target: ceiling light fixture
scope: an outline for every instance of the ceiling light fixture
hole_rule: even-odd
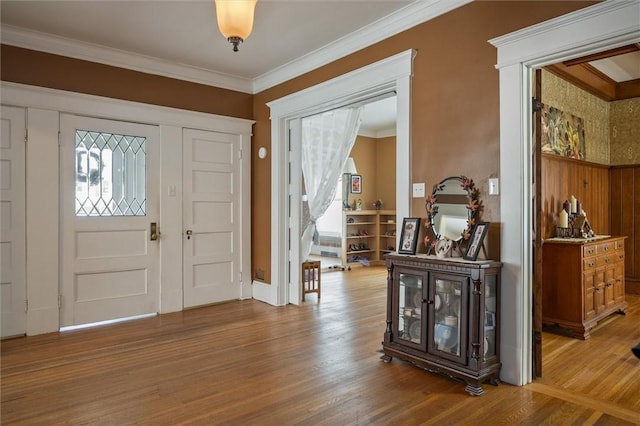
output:
[[[250,34],[252,30],[254,18],[254,11],[257,0],[215,0],[218,26],[221,33],[233,46],[233,51],[238,51],[238,45],[244,41]]]

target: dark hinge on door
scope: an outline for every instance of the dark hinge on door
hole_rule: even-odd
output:
[[[536,98],[532,98],[532,112],[535,113],[540,112],[542,108],[543,103],[538,99]]]

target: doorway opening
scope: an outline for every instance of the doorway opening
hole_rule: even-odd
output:
[[[391,212],[395,212],[396,196],[396,96],[390,92],[385,98],[372,100],[363,105],[360,124],[355,140],[334,190],[334,197],[323,215],[316,222],[317,231],[309,256],[314,260],[320,260],[324,271],[340,270],[350,270],[355,267],[383,264],[383,257],[389,246],[395,246],[395,232],[391,232],[386,223],[390,220]],[[355,221],[357,215],[362,214],[361,218],[375,218],[375,213],[380,213],[384,210],[385,216],[385,226],[378,227],[374,219],[370,223],[361,225]],[[305,194],[302,198],[303,216],[306,212]]]
[[[282,170],[284,173],[272,173],[271,252],[272,284],[263,286],[254,286],[254,297],[275,305],[283,305],[289,303],[299,304],[301,299],[299,282],[300,248],[300,167],[300,144],[301,118],[315,113],[368,100],[390,92],[396,92],[397,117],[396,130],[397,145],[396,150],[396,210],[399,217],[408,216],[410,200],[409,179],[411,173],[410,166],[410,95],[412,64],[415,51],[409,50],[307,89],[269,103],[272,120],[272,170]]]
[[[532,159],[531,76],[533,69],[570,58],[578,57],[636,42],[640,39],[640,31],[635,18],[638,12],[638,4],[633,2],[604,2],[489,41],[498,49],[497,67],[500,80],[500,153],[501,157],[500,174],[502,180],[515,183],[501,188],[501,217],[502,223],[501,252],[503,267],[503,280],[514,285],[504,287],[503,300],[508,302],[508,316],[515,320],[502,325],[503,338],[501,342],[502,380],[517,385],[523,385],[532,381],[532,250],[531,243],[533,236],[532,201]]]

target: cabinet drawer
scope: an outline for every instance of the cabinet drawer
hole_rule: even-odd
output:
[[[599,255],[596,259],[596,267],[603,267],[612,265],[617,261],[617,257],[615,253],[611,253],[609,254]]]
[[[615,250],[624,250],[624,239],[621,239],[614,242],[615,246]]]
[[[597,254],[600,255],[609,253],[614,251],[615,247],[613,242],[605,242],[597,245]]]
[[[597,267],[597,258],[588,258],[583,260],[583,269],[584,273],[587,273],[591,271]]]
[[[583,256],[584,258],[591,257],[595,256],[597,253],[597,246],[596,244],[593,244],[589,245],[585,245],[583,248]]]

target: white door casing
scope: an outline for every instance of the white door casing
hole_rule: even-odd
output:
[[[26,268],[25,187],[25,110],[21,108],[2,106],[0,146],[0,276],[1,338],[26,334],[26,287],[25,272]]]
[[[396,209],[398,217],[409,217],[411,196],[410,189],[410,101],[412,66],[416,51],[408,50],[388,58],[356,70],[344,75],[268,103],[271,110],[272,170],[271,192],[272,196],[271,213],[271,285],[254,282],[254,298],[276,305],[300,304],[300,297],[294,298],[297,292],[290,289],[300,284],[300,254],[287,239],[290,226],[292,236],[300,235],[299,222],[301,202],[299,188],[300,153],[293,138],[298,132],[289,132],[291,125],[299,126],[294,120],[320,112],[368,100],[395,90],[397,105],[396,140],[397,153],[396,160]]]
[[[60,316],[63,327],[159,312],[159,239],[151,241],[150,223],[156,223],[159,227],[159,130],[155,126],[61,114],[60,136],[61,152],[60,156],[62,228],[61,290],[62,300]],[[146,186],[144,193],[146,213],[137,215],[119,215],[87,216],[77,215],[76,186],[76,155],[75,144],[76,130],[102,132],[106,134],[134,136],[144,138]],[[110,189],[100,183],[100,190],[103,194]],[[103,169],[100,173],[109,173]]]
[[[532,351],[532,291],[531,234],[533,227],[531,188],[532,184],[531,155],[532,147],[531,76],[535,68],[638,42],[640,38],[640,0],[626,1],[606,1],[488,41],[497,48],[497,66],[500,82],[500,176],[503,182],[512,182],[501,188],[501,222],[502,299],[501,356],[502,366],[500,379],[514,385],[523,385],[532,381],[531,361]]]
[[[226,133],[188,129],[183,129],[183,220],[184,224],[183,245],[183,270],[184,308],[241,298],[241,255],[239,251],[241,231],[240,186],[241,139],[239,135]]]

